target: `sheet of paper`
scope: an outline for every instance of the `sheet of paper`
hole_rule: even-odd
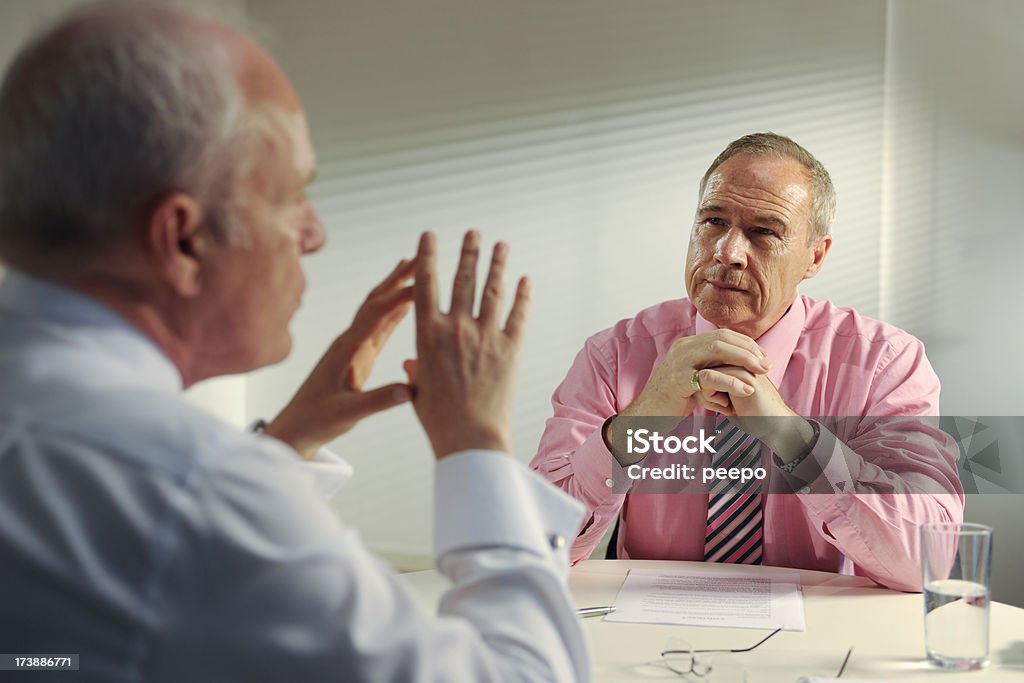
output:
[[[675,570],[634,568],[630,570],[615,600],[616,611],[605,617],[605,621],[762,629],[805,630],[804,608],[798,573],[784,571],[767,573],[736,570],[727,574],[697,569]]]

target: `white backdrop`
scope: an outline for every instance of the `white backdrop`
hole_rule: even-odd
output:
[[[1014,0],[983,0],[967,3],[956,0],[896,0],[889,3],[886,79],[886,138],[882,312],[884,319],[918,332],[927,344],[928,354],[943,383],[942,411],[949,416],[1024,415],[1024,373],[1019,355],[1024,329],[1020,268],[1024,245],[1019,199],[1024,185],[1024,93],[1019,84],[1024,51],[1018,28],[1024,24],[1024,4]],[[1024,495],[990,494],[968,496],[966,518],[994,526],[993,592],[995,599],[1024,606],[1024,585],[1019,578],[1024,567]],[[1024,453],[1003,448],[1003,476],[1013,477],[1020,492]]]

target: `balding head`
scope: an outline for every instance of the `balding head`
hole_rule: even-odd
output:
[[[223,198],[231,196],[244,162],[253,109],[269,104],[283,111],[302,110],[293,89],[272,59],[249,38],[225,25],[201,18],[174,5],[148,2],[106,2],[81,8],[29,43],[16,58],[0,87],[0,257],[14,265],[37,271],[82,266],[128,240],[154,204],[170,192],[187,192],[205,206],[211,236],[231,240],[234,228]]]
[[[243,34],[225,28],[224,43],[230,47],[235,68],[236,78],[248,103],[254,108],[269,104],[291,112],[302,112],[302,105],[291,83],[279,66],[262,47]]]

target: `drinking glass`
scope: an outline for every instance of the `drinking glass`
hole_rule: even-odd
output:
[[[924,600],[925,644],[928,660],[939,667],[962,671],[980,669],[988,664],[991,579],[992,528],[977,524],[929,523],[921,526],[922,573]]]

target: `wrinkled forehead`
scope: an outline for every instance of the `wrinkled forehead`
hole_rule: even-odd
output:
[[[781,202],[792,210],[804,206],[810,199],[809,181],[799,161],[786,157],[778,158],[761,156],[737,155],[720,164],[709,176],[699,203],[699,207],[708,202],[720,200],[733,196],[771,203]]]
[[[243,161],[245,168],[243,176],[251,189],[263,194],[270,199],[280,199],[298,192],[309,183],[314,173],[315,159],[304,115],[300,112],[283,108],[273,103],[265,103],[245,113],[247,131]]]
[[[304,171],[310,170],[316,165],[306,118],[303,111],[284,108],[275,103],[270,102],[253,105],[247,113],[255,122],[255,127],[263,134],[263,139],[275,147],[279,153],[285,156],[285,161],[290,161],[295,168]]]

